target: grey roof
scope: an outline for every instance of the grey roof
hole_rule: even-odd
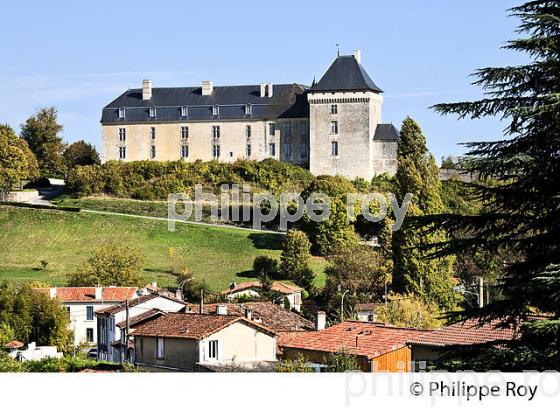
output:
[[[399,138],[399,133],[393,124],[378,124],[376,128],[374,136],[374,140],[384,140],[397,141]]]
[[[151,100],[142,100],[142,89],[131,89],[125,92],[105,107],[102,113],[101,124],[108,124],[148,122],[161,122],[226,120],[231,119],[252,119],[301,118],[308,116],[309,110],[306,95],[307,87],[299,84],[278,84],[273,86],[273,97],[260,97],[260,85],[224,86],[214,86],[212,94],[203,97],[201,87],[167,88],[153,88]],[[188,117],[182,117],[180,109],[184,106],[188,106]],[[253,114],[245,115],[245,105],[251,105]],[[156,116],[151,118],[148,111],[152,107],[156,107]],[[125,108],[125,118],[119,118],[119,108]],[[219,106],[219,115],[213,116],[213,106]]]
[[[380,88],[376,86],[364,69],[353,56],[338,56],[321,79],[309,90],[314,91],[373,91],[379,93],[383,92]]]

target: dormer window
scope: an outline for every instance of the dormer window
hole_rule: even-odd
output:
[[[252,106],[248,104],[246,105],[245,106],[245,115],[252,115]]]
[[[186,106],[182,106],[181,109],[181,116],[183,117],[187,117],[188,115],[188,107]]]
[[[150,118],[155,118],[156,116],[156,107],[150,107],[149,110],[149,114]]]
[[[125,118],[125,108],[119,108],[118,113],[119,120],[120,119]]]
[[[214,116],[218,116],[219,114],[219,107],[218,105],[214,105],[212,108],[212,111]]]

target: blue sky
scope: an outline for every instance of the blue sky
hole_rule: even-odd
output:
[[[376,84],[386,91],[382,120],[399,126],[405,116],[410,115],[422,125],[430,149],[438,160],[444,155],[462,153],[458,142],[499,139],[503,125],[494,119],[470,121],[441,117],[428,108],[435,103],[475,99],[481,96],[481,90],[470,85],[469,74],[479,67],[522,63],[525,57],[498,48],[514,36],[516,19],[506,17],[506,10],[517,3],[503,0],[483,0],[457,1],[446,0],[352,1],[223,1],[75,1],[24,1],[3,3],[0,30],[0,122],[10,124],[19,131],[19,125],[40,107],[52,105],[58,108],[64,139],[69,142],[84,139],[100,147],[100,117],[102,107],[128,88],[139,87],[143,78],[151,78],[156,86],[196,86],[204,79],[212,79],[215,85],[254,84],[262,82],[311,84],[313,77],[320,78],[336,56],[336,43],[340,44],[341,54],[351,54],[356,47],[362,49],[362,63]]]

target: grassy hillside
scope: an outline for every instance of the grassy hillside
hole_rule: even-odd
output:
[[[247,280],[251,274],[252,260],[259,255],[280,256],[281,235],[226,228],[178,224],[175,232],[168,232],[166,222],[126,217],[19,208],[0,205],[0,279],[29,280],[40,280],[64,286],[66,274],[75,270],[92,252],[99,244],[110,241],[117,241],[137,246],[145,255],[145,275],[148,280],[171,286],[175,283],[175,278],[170,272],[169,247],[173,247],[197,278],[204,278],[215,291],[224,288],[232,281]],[[323,259],[313,258],[313,269],[318,273],[317,285],[321,286],[324,282],[323,270],[325,263]],[[48,267],[46,271],[40,269],[40,260],[48,260]]]

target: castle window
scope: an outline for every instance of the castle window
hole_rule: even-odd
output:
[[[338,121],[331,121],[331,134],[335,135],[338,134]]]
[[[126,157],[126,147],[119,147],[119,159],[124,160]]]
[[[150,158],[153,159],[156,157],[156,146],[154,145],[151,146],[150,154]]]
[[[153,142],[156,138],[156,131],[155,127],[150,127],[150,138]]]
[[[331,107],[331,114],[337,114],[337,106],[336,104],[332,104]]]
[[[249,157],[251,156],[251,144],[247,144],[246,147],[246,156]]]
[[[271,156],[275,156],[275,143],[269,143],[269,155]]]
[[[269,134],[270,136],[274,136],[276,131],[276,128],[275,123],[269,123]]]
[[[213,115],[215,116],[219,116],[219,107],[218,105],[214,105],[212,108]]]
[[[301,144],[300,158],[303,159],[307,159],[308,153],[308,149],[307,144]]]
[[[149,110],[149,114],[150,118],[155,118],[156,116],[156,108],[154,107],[150,107]]]
[[[215,138],[220,138],[220,126],[212,126],[212,137]]]
[[[119,134],[119,141],[121,142],[125,142],[126,140],[126,129],[124,128],[119,128],[118,132]]]
[[[285,136],[290,136],[291,132],[291,123],[285,123],[284,128],[284,132]]]
[[[388,148],[386,144],[383,144],[383,158],[387,158],[388,156]]]
[[[189,154],[189,149],[188,145],[182,145],[181,148],[181,158],[188,158]]]
[[[125,113],[126,115],[125,108],[119,108],[118,113],[119,120],[120,119],[125,118]]]
[[[182,140],[188,139],[189,133],[189,128],[186,126],[182,126],[180,130],[180,136]]]
[[[301,134],[302,136],[306,136],[307,134],[307,124],[304,122],[302,122],[300,126],[301,128]]]
[[[220,157],[220,145],[215,145],[217,144],[213,145],[213,158],[216,159]]]
[[[335,157],[337,157],[339,154],[339,148],[338,141],[332,141],[331,144],[331,155]]]
[[[245,129],[245,134],[246,138],[250,138],[251,136],[251,125],[247,125]]]
[[[187,117],[188,115],[188,107],[186,106],[182,106],[181,109],[181,116],[183,117]]]
[[[248,104],[246,105],[245,106],[245,115],[252,115],[252,106]]]
[[[287,157],[291,157],[291,143],[290,145],[289,143],[284,145],[284,156]]]

